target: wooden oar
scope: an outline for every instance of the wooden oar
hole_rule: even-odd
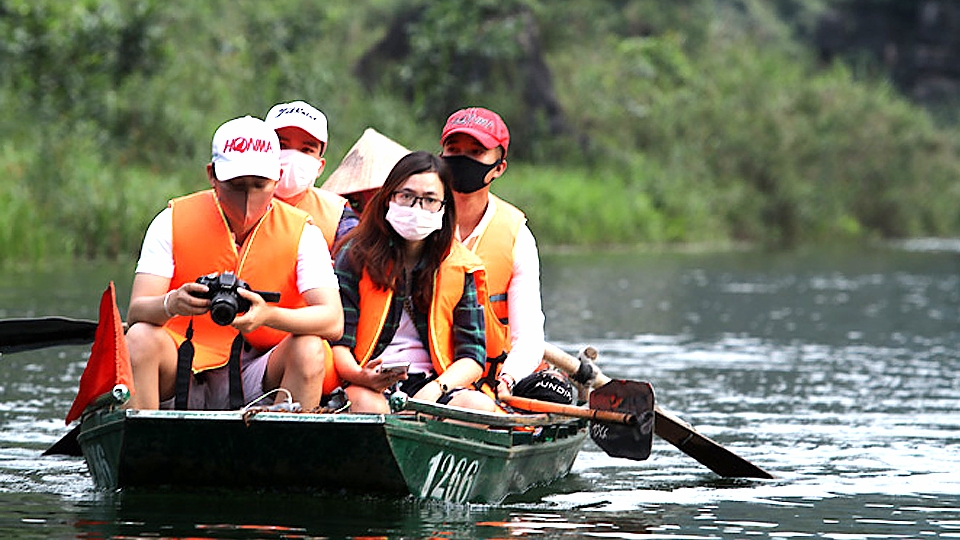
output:
[[[717,474],[726,477],[735,477],[773,479],[775,476],[725,448],[718,443],[699,433],[689,424],[656,406],[654,427],[656,435],[664,439]],[[580,361],[552,344],[547,344],[543,359],[572,376],[582,369]],[[600,388],[614,381],[602,373],[596,365],[591,363],[589,367],[593,369],[592,388]],[[588,370],[584,369],[581,375]]]
[[[7,319],[0,320],[0,354],[6,354],[49,347],[65,345],[85,344],[93,341],[98,327],[97,321],[52,316],[39,318]],[[45,456],[54,455],[83,456],[77,439],[81,425],[78,424],[54,444],[41,454]]]
[[[94,339],[97,327],[97,321],[67,318],[55,317],[11,319],[0,320],[0,354],[5,354],[55,346],[91,343]]]
[[[592,440],[609,455],[635,460],[645,460],[650,456],[652,445],[654,417],[654,402],[653,389],[649,384],[626,381],[626,384],[612,384],[591,393],[589,408],[549,402],[509,395],[499,396],[499,400],[516,409],[534,412],[541,412],[581,418],[586,418],[590,420],[589,432]]]
[[[63,345],[86,344],[94,341],[98,325],[97,321],[52,316],[39,318],[9,319],[0,320],[0,354],[16,352]],[[80,429],[79,423],[41,454],[44,456],[53,455],[82,456],[77,439]],[[113,392],[105,394],[94,401],[90,407],[99,408],[119,401],[120,397],[116,393],[116,386]],[[129,398],[128,392],[124,400]]]
[[[77,423],[73,428],[47,449],[41,455],[43,456],[60,455],[76,457],[82,457],[83,455],[81,448],[78,441],[78,436],[80,432],[81,424]]]
[[[503,395],[497,398],[512,407],[526,411],[555,414],[599,421],[629,425],[637,425],[637,418],[635,414],[586,408],[549,402],[516,396]]]

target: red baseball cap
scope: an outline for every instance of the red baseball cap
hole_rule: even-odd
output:
[[[465,133],[477,139],[485,148],[489,149],[502,146],[506,155],[509,144],[509,132],[507,126],[498,114],[485,108],[473,107],[457,111],[450,115],[443,129],[441,137],[441,145],[451,135],[455,133]]]

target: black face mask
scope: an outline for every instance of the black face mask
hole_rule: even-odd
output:
[[[472,193],[477,191],[489,184],[484,181],[487,174],[502,162],[502,157],[490,165],[485,164],[466,156],[460,155],[455,156],[448,156],[442,157],[450,169],[453,177],[452,187],[454,191],[462,193]]]

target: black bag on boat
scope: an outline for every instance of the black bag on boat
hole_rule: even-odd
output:
[[[567,376],[559,371],[549,369],[535,372],[517,382],[511,393],[515,396],[563,404],[574,404],[575,394],[573,385]]]

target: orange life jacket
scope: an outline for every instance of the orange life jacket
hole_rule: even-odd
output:
[[[172,200],[173,224],[172,247],[174,262],[174,272],[169,288],[173,290],[206,274],[232,271],[256,290],[281,292],[279,307],[298,308],[307,304],[298,291],[296,273],[298,246],[304,226],[311,221],[309,214],[275,199],[266,213],[238,250],[213,190],[206,190]],[[195,373],[224,366],[228,362],[231,345],[238,331],[230,326],[218,326],[207,313],[200,316],[171,318],[164,326],[179,346],[184,341],[189,323],[193,321],[195,351],[192,368]],[[278,344],[288,333],[263,326],[243,338],[258,350],[266,350]]]
[[[332,192],[313,187],[305,192],[304,197],[294,206],[310,214],[314,222],[321,230],[328,246],[328,250],[332,250],[338,226],[348,200]]]
[[[435,274],[431,306],[428,318],[428,349],[435,372],[440,375],[455,361],[452,331],[454,309],[462,296],[466,274],[472,274],[477,287],[478,300],[486,305],[486,283],[484,271],[480,260],[456,241]],[[362,367],[370,360],[385,323],[393,293],[391,289],[378,289],[370,278],[368,272],[364,270],[359,285],[359,316],[354,356]]]
[[[510,351],[511,343],[509,330],[507,293],[513,274],[513,251],[519,229],[526,221],[525,214],[514,206],[491,194],[495,210],[492,218],[483,232],[468,243],[467,247],[480,258],[486,271],[489,300],[486,306],[486,326],[487,356],[492,360]],[[483,376],[492,381],[498,374],[502,362],[488,362]],[[498,370],[490,377],[490,368]]]

